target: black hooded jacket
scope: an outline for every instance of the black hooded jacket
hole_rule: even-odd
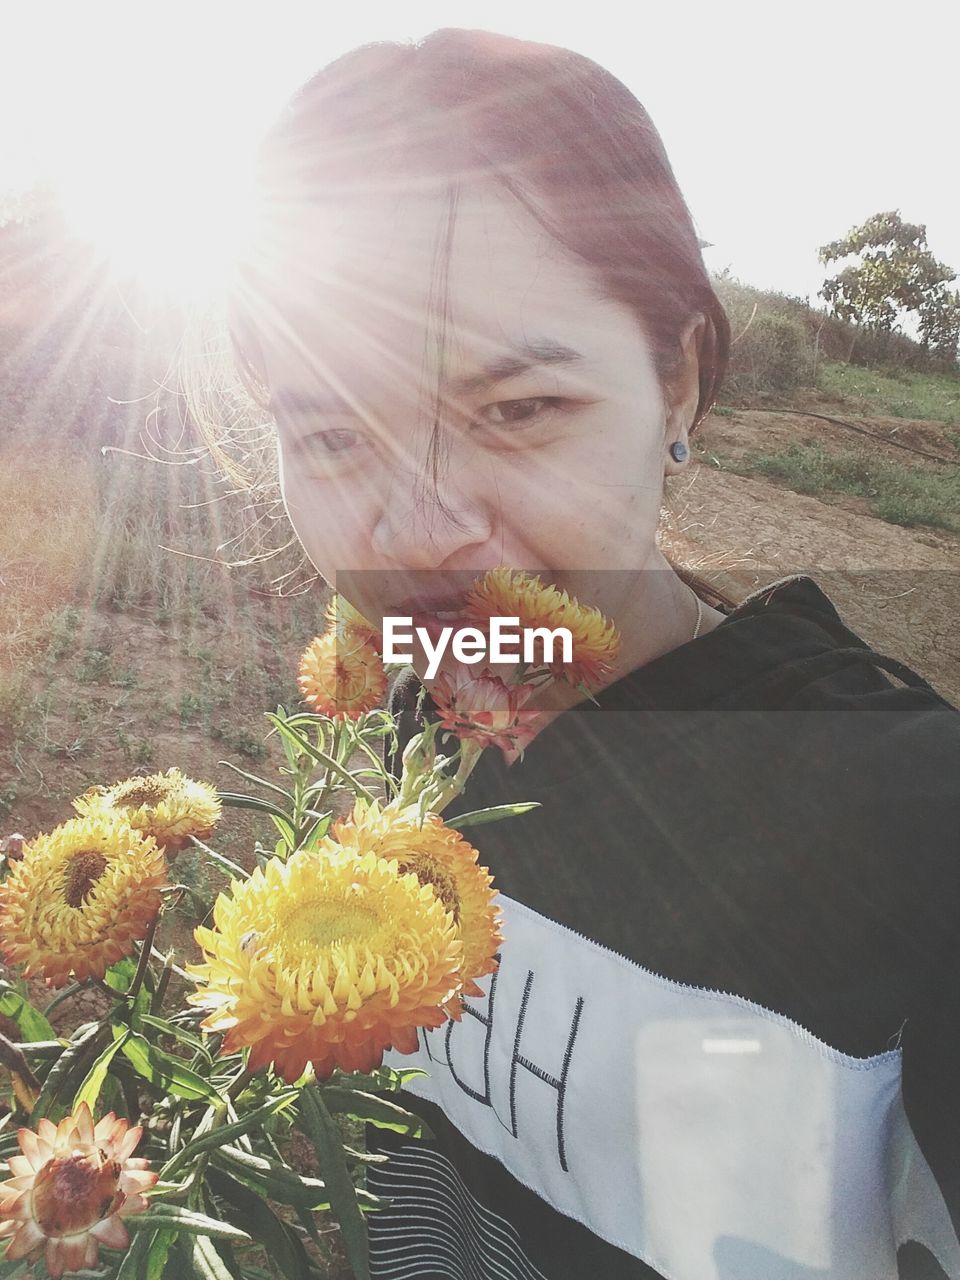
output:
[[[832,603],[812,579],[799,575],[752,594],[714,630],[642,667],[552,722],[513,767],[488,749],[451,814],[514,801],[539,801],[540,809],[469,832],[502,892],[668,979],[738,994],[788,1017],[836,1049],[861,1058],[901,1045],[906,1115],[960,1225],[960,962],[956,940],[960,907],[960,714],[912,671],[876,653],[844,625]],[[553,1210],[490,1158],[476,1151],[430,1102],[415,1101],[472,1196],[515,1227],[526,1261],[502,1265],[505,1275],[649,1277],[656,1273]],[[391,699],[405,738],[415,731],[418,682],[412,672],[398,679]],[[939,1276],[939,1269],[906,1248],[901,1266],[904,1277]],[[373,1262],[392,1230],[388,1212],[373,1232]],[[471,1274],[452,1265],[436,1275]],[[377,1136],[383,1150],[403,1144]]]

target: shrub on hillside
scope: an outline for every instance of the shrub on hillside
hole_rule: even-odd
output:
[[[812,351],[801,323],[788,315],[758,312],[742,330],[735,331],[729,367],[725,382],[727,388],[734,396],[751,395],[767,391],[788,391],[798,386],[810,384],[813,379],[813,364]]]
[[[778,292],[758,290],[722,273],[712,281],[730,319],[734,342],[726,386],[732,397],[788,390],[799,385],[814,385],[821,361],[834,361],[887,370],[893,373],[939,370],[952,371],[956,368],[902,333],[883,333],[849,323],[811,306],[807,300]]]

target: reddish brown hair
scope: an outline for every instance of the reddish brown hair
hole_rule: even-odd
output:
[[[645,328],[662,382],[668,382],[676,366],[684,326],[699,313],[707,319],[700,351],[700,393],[694,428],[713,404],[727,360],[730,327],[704,267],[697,235],[659,136],[643,106],[616,77],[589,59],[572,51],[480,31],[440,29],[416,44],[376,43],[352,50],[321,70],[294,95],[260,147],[257,185],[262,213],[261,233],[244,267],[229,310],[231,341],[245,382],[263,404],[269,403],[256,324],[262,298],[270,298],[271,281],[297,278],[289,231],[302,211],[356,196],[399,193],[444,183],[451,189],[474,178],[496,180],[511,192],[558,243],[593,269],[601,292],[632,307]]]

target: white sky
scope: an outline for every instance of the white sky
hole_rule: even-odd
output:
[[[824,276],[815,249],[877,211],[899,207],[907,220],[927,222],[929,246],[937,256],[960,271],[960,184],[957,159],[960,8],[953,0],[900,0],[895,4],[810,0],[795,3],[683,0],[524,4],[517,0],[415,0],[370,4],[332,0],[166,0],[162,3],[30,0],[0,0],[0,190],[26,183],[39,173],[69,171],[101,192],[125,182],[139,201],[167,202],[199,227],[209,195],[243,159],[288,93],[331,57],[364,40],[417,36],[443,25],[482,27],[573,47],[606,65],[638,95],[658,126],[702,236],[714,244],[707,261],[758,285],[813,298]],[[111,198],[114,215],[123,217],[122,201]]]

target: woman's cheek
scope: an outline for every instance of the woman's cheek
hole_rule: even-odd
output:
[[[280,477],[283,500],[293,530],[314,566],[327,581],[332,581],[337,569],[348,566],[356,557],[361,539],[356,503],[346,501],[349,491],[345,486],[317,482],[295,465],[286,464],[281,467]]]

